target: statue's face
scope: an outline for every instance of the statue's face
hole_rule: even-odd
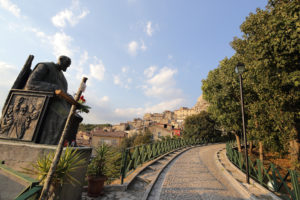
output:
[[[70,65],[70,61],[68,57],[61,57],[58,62],[58,63],[60,66],[61,70],[65,72]]]
[[[61,66],[62,71],[64,71],[65,72],[69,66],[69,63],[67,59],[62,59]]]

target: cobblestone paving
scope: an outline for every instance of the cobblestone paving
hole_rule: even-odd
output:
[[[228,182],[222,175],[219,169],[216,167],[214,159],[215,152],[219,149],[224,147],[224,144],[213,145],[195,148],[188,151],[181,155],[172,166],[166,175],[161,192],[160,196],[160,200],[207,200],[242,200],[244,199]]]
[[[244,200],[249,198],[245,198],[237,191],[240,187],[235,189],[223,174],[222,169],[216,165],[216,158],[215,154],[219,151],[218,158],[222,166],[239,182],[247,188],[247,190],[261,200],[268,200],[273,199],[267,193],[251,184],[246,186],[243,182],[245,178],[240,175],[229,163],[225,154],[225,144],[215,144],[193,148],[189,150],[173,160],[162,172],[149,195],[147,200]],[[141,200],[142,191],[132,188],[126,191],[105,191],[104,195],[96,198],[88,197],[85,191],[82,196],[82,200]],[[148,173],[142,173],[139,178],[146,179],[151,179],[152,174],[150,169],[149,175]],[[157,163],[150,167],[151,170],[156,168]],[[158,162],[165,162],[162,160]],[[134,186],[140,188],[136,185]]]

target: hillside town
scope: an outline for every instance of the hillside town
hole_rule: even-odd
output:
[[[300,200],[300,54],[299,35],[300,31],[299,14],[300,7],[299,0],[257,0],[235,1],[158,1],[87,1],[79,0],[53,1],[26,1],[0,0],[1,43],[0,48],[0,107],[2,112],[0,118],[0,200],[215,200],[244,200],[249,199]]]
[[[208,107],[208,103],[203,99],[202,94],[197,100],[196,104],[192,108],[184,107],[180,107],[179,109],[172,111],[167,110],[161,113],[145,113],[142,119],[140,118],[135,118],[131,121],[121,123],[114,125],[102,127],[97,127],[90,131],[78,131],[76,138],[76,143],[80,146],[89,146],[95,148],[101,144],[105,143],[109,145],[120,146],[123,139],[131,136],[135,134],[139,134],[143,132],[147,129],[151,132],[153,140],[158,140],[164,137],[169,137],[180,136],[182,132],[184,125],[184,119],[189,116],[193,115],[198,114],[202,111],[206,111]]]

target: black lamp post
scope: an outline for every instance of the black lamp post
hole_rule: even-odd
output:
[[[245,71],[245,65],[242,63],[238,63],[236,66],[236,72],[239,76],[240,84],[240,91],[241,103],[242,121],[243,127],[244,145],[245,150],[246,168],[246,181],[249,185],[249,176],[248,159],[247,142],[246,130],[245,125],[244,108],[243,91],[242,73]]]

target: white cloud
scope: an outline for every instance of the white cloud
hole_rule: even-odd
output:
[[[85,63],[86,63],[89,58],[88,52],[85,50],[83,54],[80,56],[79,65],[81,66]]]
[[[130,88],[129,85],[132,81],[132,79],[131,78],[127,78],[127,76],[124,76],[124,73],[121,77],[121,75],[113,75],[114,84],[119,86],[123,88],[129,89]]]
[[[127,73],[129,69],[128,67],[122,67],[122,69],[121,69],[123,73]]]
[[[5,81],[1,81],[0,84],[0,86],[8,87],[7,88],[8,91],[10,86],[11,87],[18,74],[18,68],[15,66],[2,61],[0,61],[0,71],[1,77],[5,77]]]
[[[149,72],[144,74],[149,78],[146,82],[147,84],[144,90],[145,94],[150,97],[154,97],[155,98],[168,100],[182,97],[182,91],[176,87],[176,82],[173,76],[177,73],[177,69],[173,69],[166,67],[162,68],[155,76],[152,75],[151,66],[148,71]]]
[[[76,71],[76,76],[77,80],[81,80],[83,76],[84,77],[86,77],[89,75],[84,74],[84,64],[86,64],[89,58],[88,52],[85,49],[84,51],[80,56],[78,63],[77,65],[76,63],[72,62],[74,66],[75,63],[75,67],[75,68],[72,67],[71,69],[74,69]],[[90,82],[87,83],[90,84]]]
[[[136,55],[139,48],[139,46],[137,42],[135,41],[131,41],[128,45],[128,51],[130,55],[135,56]]]
[[[145,44],[143,40],[140,40],[140,43],[136,41],[132,40],[134,41],[129,42],[127,47],[128,51],[131,56],[136,56],[139,50],[145,51],[147,50],[147,46]]]
[[[63,32],[57,32],[53,35],[48,35],[45,33],[35,28],[28,28],[28,27],[23,30],[34,32],[37,37],[41,39],[42,42],[48,44],[52,47],[53,53],[53,54],[55,57],[59,57],[61,55],[65,55],[71,57],[73,56],[74,52],[74,47],[71,46],[73,39],[72,37],[68,35]]]
[[[114,111],[115,115],[117,115],[119,119],[120,118],[125,118],[130,120],[137,117],[141,117],[146,113],[151,113],[158,112],[156,113],[162,112],[166,110],[174,110],[179,108],[185,101],[183,98],[176,98],[178,99],[174,99],[167,101],[163,101],[157,104],[143,107],[133,108],[116,108]]]
[[[72,11],[71,11],[67,9],[63,11],[62,11],[56,15],[52,17],[51,21],[52,21],[53,24],[57,27],[65,27],[66,25],[66,21],[71,21],[71,20],[73,16],[73,15]]]
[[[177,73],[177,69],[172,69],[167,67],[163,67],[159,72],[159,73],[155,75],[155,76],[148,80],[148,84],[149,83],[152,85],[158,85],[156,86],[163,85],[169,85],[174,83],[175,82],[173,78],[173,76]]]
[[[146,31],[147,35],[151,37],[153,35],[154,31],[154,29],[152,27],[152,22],[150,21],[148,21],[146,27]]]
[[[147,78],[151,78],[157,69],[157,66],[150,66],[150,67],[144,70],[144,74]]]
[[[117,75],[115,75],[113,76],[114,80],[114,84],[117,85],[121,85],[121,81],[119,76]]]
[[[102,61],[100,60],[99,59],[98,64],[90,64],[90,76],[91,76],[96,79],[100,81],[103,80],[105,71],[106,71],[105,68],[105,67]]]
[[[77,0],[73,0],[72,3],[71,7],[64,10],[58,13],[54,16],[53,16],[51,20],[55,27],[63,28],[67,25],[67,21],[71,26],[75,26],[79,21],[89,14],[89,10],[85,8],[81,9],[80,8],[79,1]]]
[[[107,96],[103,96],[100,100],[101,105],[103,103],[107,103],[109,101],[109,97]]]
[[[20,17],[20,8],[15,4],[14,4],[9,0],[0,0],[0,6],[5,9],[12,13],[14,16],[19,17]]]
[[[71,57],[73,56],[73,51],[71,47],[72,37],[68,35],[63,32],[57,32],[52,36],[52,40],[51,43],[53,48],[53,52],[56,57],[60,56],[61,55],[65,55]]]

